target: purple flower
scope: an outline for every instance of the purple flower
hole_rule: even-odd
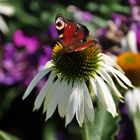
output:
[[[49,31],[52,38],[53,39],[57,39],[58,37],[56,28],[54,24],[50,26]]]
[[[49,60],[50,60],[52,53],[52,48],[50,46],[46,45],[44,48],[44,51]]]
[[[3,55],[4,53],[4,58],[9,58],[13,57],[16,51],[16,49],[14,45],[12,44],[14,43],[6,43],[3,47],[4,50]]]
[[[40,45],[40,41],[38,36],[34,35],[29,37],[30,36],[25,35],[23,31],[19,29],[17,30],[16,30],[13,37],[13,41],[16,46],[20,48],[20,47],[24,47],[28,52],[29,53],[33,53],[39,49]]]
[[[138,0],[128,0],[131,5],[139,5],[140,3],[140,1]]]
[[[38,68],[39,70],[43,68],[46,62],[50,60],[51,59],[52,51],[51,47],[47,46],[45,46],[43,54],[39,57],[39,61]]]
[[[133,125],[131,121],[128,116],[128,111],[125,105],[124,104],[120,104],[120,111],[121,115],[120,128],[119,132],[116,138],[116,140],[130,140],[134,139],[133,132]]]
[[[117,26],[119,27],[123,24],[127,24],[128,22],[128,18],[126,16],[116,13],[112,13],[112,19]]]
[[[132,18],[135,22],[136,21],[140,22],[140,7],[138,6],[133,6],[132,9]]]
[[[22,30],[18,29],[19,30],[16,30],[13,36],[13,40],[14,44],[18,47],[24,47],[25,46],[26,38]]]
[[[45,48],[41,47],[40,48],[41,44],[39,37],[37,35],[27,36],[22,30],[18,29],[19,30],[16,30],[13,36],[13,43],[7,43],[2,47],[3,51],[2,55],[0,59],[0,82],[1,84],[10,85],[14,85],[15,83],[20,84],[23,86],[27,86],[31,81],[32,79],[36,74],[39,69],[44,66],[44,65],[51,57],[52,51],[51,47],[46,45]]]
[[[140,24],[137,28],[136,33],[136,37],[138,50],[140,53]]]
[[[22,82],[25,87],[27,87],[33,78],[36,74],[37,72],[37,68],[33,66],[29,66],[29,68],[26,68],[24,72],[24,76],[23,74],[24,78]],[[26,70],[26,74],[25,72]]]
[[[38,37],[36,36],[32,36],[30,37],[26,37],[25,47],[28,52],[29,53],[33,53],[39,49],[40,47],[40,42]]]
[[[137,48],[140,53],[140,22],[133,22],[131,26],[131,29],[135,31],[136,38]]]
[[[83,13],[83,18],[86,22],[90,22],[93,17],[93,16],[90,12],[86,11],[84,12]]]

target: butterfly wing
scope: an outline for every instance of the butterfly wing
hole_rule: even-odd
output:
[[[88,39],[89,35],[89,31],[88,31],[87,27],[79,23],[77,23],[65,18],[64,17],[64,16],[60,14],[56,16],[56,21],[55,19],[56,27],[58,34],[60,42],[62,45],[64,49],[63,52],[67,53],[75,51],[79,51],[92,46],[93,45],[98,44],[92,39]]]

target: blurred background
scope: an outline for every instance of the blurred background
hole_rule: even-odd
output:
[[[61,13],[68,18],[76,21],[87,26],[92,36],[101,43],[104,52],[110,54],[118,55],[122,51],[133,49],[129,47],[130,38],[126,37],[131,29],[136,33],[136,42],[138,50],[140,51],[140,1],[138,0],[85,0],[72,0],[70,1],[58,0],[0,0],[0,140],[58,140],[81,140],[80,129],[76,121],[74,121],[65,129],[65,121],[59,117],[57,111],[48,122],[45,122],[45,116],[41,110],[33,112],[34,100],[43,84],[45,79],[43,79],[32,93],[26,100],[22,101],[23,94],[26,88],[32,79],[47,61],[51,59],[52,49],[58,37],[56,31],[54,23],[56,14]],[[115,139],[118,140],[135,140],[133,125],[124,104],[119,104],[121,117],[119,123],[120,129]]]

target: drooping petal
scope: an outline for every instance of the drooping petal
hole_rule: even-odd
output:
[[[111,66],[113,66],[123,73],[124,73],[124,72],[120,66],[112,59],[107,55],[102,53],[101,54],[101,59],[102,57],[103,61],[105,61],[105,63],[109,65],[109,62]]]
[[[140,89],[138,88],[134,88],[134,95],[135,97],[138,110],[140,111]]]
[[[92,86],[94,92],[96,96],[98,96],[97,92],[96,83],[95,85],[95,80],[92,78],[90,78],[90,82]]]
[[[93,122],[95,114],[94,113],[94,108],[90,108],[87,103],[86,101],[84,105],[85,114],[88,120],[92,122]]]
[[[84,85],[84,98],[86,103],[87,101],[87,103],[89,107],[89,108],[93,108],[93,105],[92,100],[90,94],[86,85],[84,83],[83,87]]]
[[[101,70],[99,74],[100,74],[100,75],[110,86],[114,91],[117,97],[122,98],[123,98],[123,97],[116,87],[110,75],[105,71]]]
[[[46,116],[46,120],[48,120],[53,114],[57,106],[59,99],[59,98],[63,98],[61,97],[60,97],[58,92],[56,91],[58,91],[58,87],[60,83],[60,79],[59,78],[56,82],[55,80],[55,85],[57,86],[53,87],[54,92],[51,92],[52,94],[48,104]],[[62,88],[61,90],[63,90]]]
[[[134,98],[133,92],[130,90],[126,92],[125,95],[125,101],[127,104],[129,112],[133,114],[136,112],[137,106],[136,102],[136,98]]]
[[[93,104],[91,99],[90,94],[85,84],[84,89],[84,108],[87,119],[92,122],[94,119],[94,111]]]
[[[77,103],[76,116],[78,122],[80,127],[82,127],[82,126],[84,119],[84,101],[83,88],[83,82],[80,86],[79,84],[79,87],[76,94],[77,94]]]
[[[72,94],[70,96],[69,102],[66,114],[66,121],[65,126],[66,126],[70,123],[74,116],[76,112],[77,106],[77,98],[78,84],[79,83],[75,82],[73,88]]]
[[[58,86],[57,83],[58,82],[55,82],[49,86],[47,92],[47,94],[46,94],[43,108],[43,113],[45,113],[47,111],[48,107],[49,104],[53,96],[54,92]],[[46,119],[47,119],[47,118],[46,117]]]
[[[123,74],[119,71],[115,69],[112,67],[110,67],[111,71],[115,73],[122,81],[123,79],[123,82],[127,85],[131,87],[134,87],[129,79]]]
[[[110,67],[106,65],[101,65],[103,66],[105,71],[109,72],[114,76],[117,81],[119,85],[125,89],[129,88],[118,78],[118,77],[112,70],[111,68],[110,70]]]
[[[2,31],[5,35],[8,31],[9,33],[9,29],[6,23],[0,14],[0,31]]]
[[[116,107],[114,101],[108,88],[104,81],[98,76],[95,77],[97,81],[98,95],[99,93],[98,97],[101,102],[101,104],[102,102],[104,106],[108,111],[109,112],[111,113],[114,118],[117,114],[116,109]]]
[[[49,102],[53,95],[53,90],[55,86],[55,84],[52,84],[49,88],[45,97],[44,103],[43,106],[43,113],[45,113],[47,111]]]
[[[47,69],[53,66],[54,65],[51,59],[50,61],[49,61],[45,64],[44,69]]]
[[[49,69],[42,70],[35,76],[29,85],[24,94],[23,99],[25,99],[30,93],[37,84],[47,73],[51,71],[51,68],[47,68]]]
[[[66,81],[62,80],[60,85],[59,86],[60,90],[59,88],[58,91],[59,95],[57,95],[61,97],[60,98],[58,105],[58,111],[60,116],[63,117],[65,116],[67,109],[67,105],[68,107],[69,100],[72,90],[72,84],[70,81],[69,85]],[[62,89],[64,90],[61,90]]]
[[[34,106],[34,110],[39,109],[43,101],[44,100],[47,93],[49,89],[49,88],[53,83],[53,81],[55,77],[54,72],[52,71],[47,81],[44,85],[40,92],[39,93],[35,101]]]

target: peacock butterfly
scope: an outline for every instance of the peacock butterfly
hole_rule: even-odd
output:
[[[89,38],[89,32],[86,26],[85,26],[81,24],[70,20],[65,18],[62,14],[58,14],[55,19],[55,21],[56,27],[60,42],[64,48],[63,52],[64,51],[66,53],[77,51],[79,51],[92,46],[95,45],[100,45],[96,42],[98,41],[92,40],[94,39]]]

